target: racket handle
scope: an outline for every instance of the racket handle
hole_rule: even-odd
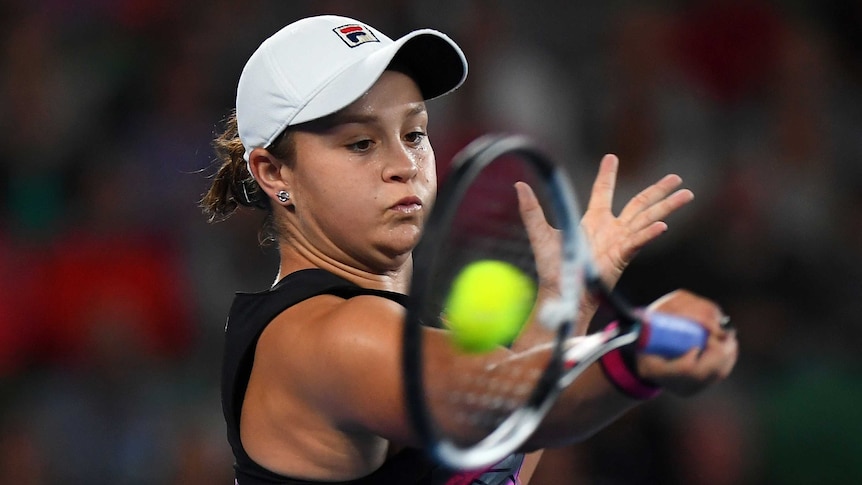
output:
[[[656,312],[651,312],[645,316],[642,330],[636,345],[639,352],[670,358],[679,357],[694,348],[703,349],[706,345],[708,337],[708,331],[700,325],[687,319],[678,316]]]

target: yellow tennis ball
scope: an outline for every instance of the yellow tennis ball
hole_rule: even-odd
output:
[[[452,288],[445,303],[443,318],[445,324],[451,331],[453,341],[462,349],[469,352],[486,352],[502,345],[508,345],[517,337],[530,314],[535,300],[536,288],[533,280],[518,268],[510,263],[496,260],[479,260],[466,265],[453,281]]]

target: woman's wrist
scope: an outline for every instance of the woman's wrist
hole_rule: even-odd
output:
[[[599,363],[606,377],[619,391],[627,396],[637,400],[648,400],[660,395],[662,387],[638,375],[634,352],[628,351],[623,348],[617,348],[601,357]]]

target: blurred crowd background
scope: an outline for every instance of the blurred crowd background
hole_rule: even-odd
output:
[[[233,106],[236,82],[245,60],[262,40],[287,23],[309,14],[338,13],[361,19],[395,37],[420,26],[443,29],[465,49],[472,73],[457,94],[431,103],[431,139],[441,164],[476,134],[508,130],[533,135],[570,168],[585,195],[603,153],[616,153],[622,158],[617,199],[620,203],[667,172],[679,173],[696,195],[695,202],[668,221],[672,229],[639,256],[619,285],[629,297],[642,303],[682,286],[718,299],[738,327],[742,353],[732,379],[690,400],[666,396],[642,406],[585,443],[548,452],[533,484],[765,484],[862,483],[862,321],[862,1],[695,0],[572,2],[564,0],[512,1],[466,0],[269,1],[263,0],[0,0],[0,482],[7,484],[232,484],[232,460],[225,437],[218,392],[223,323],[234,291],[268,288],[276,272],[276,252],[257,245],[261,216],[243,211],[224,223],[209,225],[196,205],[213,171],[211,141]]]

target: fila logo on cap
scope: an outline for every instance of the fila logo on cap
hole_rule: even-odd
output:
[[[362,25],[356,24],[351,24],[339,27],[332,30],[351,48],[367,42],[379,42],[379,41],[372,32]]]

